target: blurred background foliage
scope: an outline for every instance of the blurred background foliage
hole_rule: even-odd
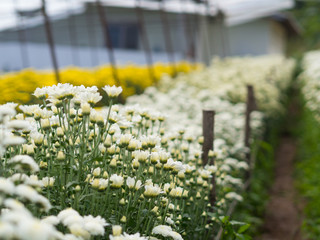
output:
[[[296,19],[300,25],[301,29],[301,38],[291,41],[291,45],[289,48],[289,55],[300,56],[306,51],[320,48],[320,0],[295,0],[295,8],[291,12]]]

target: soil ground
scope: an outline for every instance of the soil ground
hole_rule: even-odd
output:
[[[303,240],[301,229],[303,218],[302,214],[303,208],[303,202],[294,186],[294,171],[295,159],[297,152],[297,140],[293,133],[299,118],[300,107],[297,95],[297,89],[293,89],[291,96],[291,102],[288,107],[287,118],[284,125],[284,131],[280,138],[279,144],[275,154],[274,182],[270,191],[270,198],[266,210],[264,222],[261,235],[254,240]]]
[[[296,191],[294,187],[293,173],[294,167],[294,160],[296,152],[296,144],[293,138],[286,136],[282,137],[276,154],[275,175],[274,183],[270,192],[270,199],[266,211],[265,220],[262,231],[262,235],[255,240],[302,240],[300,229],[302,223],[301,208],[299,205]]]

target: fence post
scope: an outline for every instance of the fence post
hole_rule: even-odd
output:
[[[49,18],[46,12],[46,5],[45,0],[42,0],[42,4],[41,11],[44,18],[46,32],[47,40],[49,45],[52,62],[54,69],[55,74],[57,82],[59,83],[60,82],[59,71],[55,50],[54,42],[50,23]]]
[[[245,124],[245,135],[244,144],[248,151],[246,153],[246,160],[249,167],[248,171],[246,173],[246,180],[250,179],[251,175],[251,162],[250,141],[251,129],[250,118],[252,111],[256,110],[257,108],[256,102],[254,94],[254,89],[252,85],[247,85],[247,100],[246,105]]]
[[[202,154],[202,161],[204,166],[209,163],[208,162],[208,154],[210,150],[213,150],[214,134],[214,121],[215,111],[211,110],[203,110],[203,134],[204,140],[202,148],[203,153]],[[216,191],[215,176],[213,175],[211,180],[212,188],[210,192],[210,202],[213,206],[216,200]],[[210,164],[214,165],[214,161]]]

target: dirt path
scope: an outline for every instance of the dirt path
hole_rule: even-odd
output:
[[[267,205],[264,223],[261,236],[254,239],[257,240],[303,240],[301,233],[301,227],[303,219],[302,213],[303,209],[303,204],[297,193],[297,191],[294,186],[294,180],[293,175],[295,162],[294,162],[298,146],[293,133],[299,121],[299,113],[301,109],[298,96],[298,88],[293,87],[290,97],[291,101],[288,107],[287,118],[283,127],[283,132],[280,138],[279,144],[275,154],[274,182],[270,192],[270,198]]]
[[[294,159],[296,152],[296,142],[290,137],[282,137],[276,154],[275,173],[275,178],[274,183],[270,192],[270,199],[266,211],[265,222],[263,228],[263,234],[255,240],[302,240],[300,229],[302,221],[302,218],[300,214],[301,210],[296,201],[296,191],[294,187],[293,173]]]

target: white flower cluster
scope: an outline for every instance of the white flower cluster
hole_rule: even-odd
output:
[[[319,62],[320,56],[320,51],[312,51],[305,54],[303,60],[302,65],[303,63],[303,71],[301,75],[300,74],[300,78],[303,84],[302,92],[306,101],[306,106],[312,111],[313,111],[318,121],[320,121],[320,60]]]
[[[36,190],[41,187],[53,186],[55,179],[52,177],[45,177],[39,181],[37,175],[31,175],[29,176],[25,173],[35,173],[40,170],[38,165],[30,155],[16,155],[11,158],[4,158],[5,163],[2,167],[11,166],[17,173],[13,175],[5,177],[0,177],[0,233],[1,239],[42,240],[54,240],[71,239],[78,240],[89,239],[93,236],[103,236],[105,231],[104,227],[107,225],[106,221],[99,216],[96,217],[90,216],[81,217],[77,211],[69,209],[61,211],[58,216],[48,216],[42,219],[37,218],[33,214],[35,209],[40,210],[38,214],[43,211],[48,212],[51,208],[50,201]],[[13,146],[17,146],[25,142],[25,139],[15,134],[20,132],[25,134],[30,133],[31,130],[29,122],[24,120],[11,120],[16,113],[15,108],[17,104],[6,104],[0,106],[0,129],[1,138],[0,143],[1,155],[4,155],[6,149]],[[65,234],[57,230],[56,226],[61,223],[66,226],[70,233]],[[26,207],[33,205],[32,212]]]
[[[130,98],[125,106],[113,105],[116,98],[122,91],[121,87],[106,86],[102,89],[108,94],[109,106],[101,110],[97,110],[92,107],[102,99],[96,87],[73,86],[69,84],[60,84],[35,90],[34,95],[43,101],[43,105],[28,105],[18,106],[23,114],[16,114],[14,103],[0,106],[1,135],[5,137],[0,139],[0,151],[2,158],[2,165],[7,178],[0,179],[0,182],[12,182],[1,188],[5,200],[14,197],[22,201],[38,203],[47,199],[36,191],[41,190],[49,199],[57,216],[48,216],[41,220],[29,215],[37,221],[47,225],[49,229],[43,239],[58,239],[62,236],[66,239],[88,239],[95,236],[109,235],[109,239],[136,239],[145,240],[150,235],[181,240],[183,236],[193,237],[205,235],[208,229],[216,230],[214,223],[208,219],[213,208],[218,209],[217,214],[224,214],[229,202],[233,200],[241,201],[242,197],[236,193],[243,184],[241,177],[249,167],[244,160],[245,153],[249,150],[244,147],[245,85],[260,82],[256,88],[258,100],[265,104],[264,109],[275,109],[279,93],[287,84],[286,80],[281,83],[280,78],[288,79],[292,65],[290,61],[260,58],[260,60],[237,60],[215,61],[214,66],[188,77],[183,76],[174,83],[167,84],[165,79],[162,84],[162,92],[154,88],[150,88],[142,95]],[[215,161],[215,165],[203,166],[201,158],[202,136],[202,117],[201,110],[208,108],[215,109],[216,115],[214,151],[209,151],[209,162]],[[264,115],[259,112],[253,112],[251,121],[252,131],[255,136],[260,136],[263,129],[262,119]],[[210,205],[209,198],[213,175],[219,188],[215,206]],[[112,234],[104,227],[108,225],[104,219],[109,219],[113,223]],[[281,62],[288,67],[286,71],[281,71],[276,67]],[[56,229],[57,224],[64,231],[60,234]],[[46,203],[45,211],[50,208],[50,202]],[[250,67],[246,69],[243,62],[247,62]],[[200,230],[196,233],[192,230],[196,228]],[[65,210],[57,211],[68,207],[73,207]],[[122,233],[122,225],[126,232]]]
[[[251,57],[236,57],[221,59],[214,59],[210,67],[200,71],[196,71],[186,75],[186,74],[174,79],[167,78],[160,82],[162,90],[165,91],[172,88],[176,83],[180,81],[196,87],[201,90],[206,89],[210,90],[211,94],[231,101],[233,103],[246,101],[246,85],[250,85],[254,86],[255,93],[258,103],[260,109],[272,114],[283,108],[279,103],[281,92],[286,89],[291,79],[295,65],[295,61],[293,59],[289,59],[276,55],[265,55],[267,56]]]

